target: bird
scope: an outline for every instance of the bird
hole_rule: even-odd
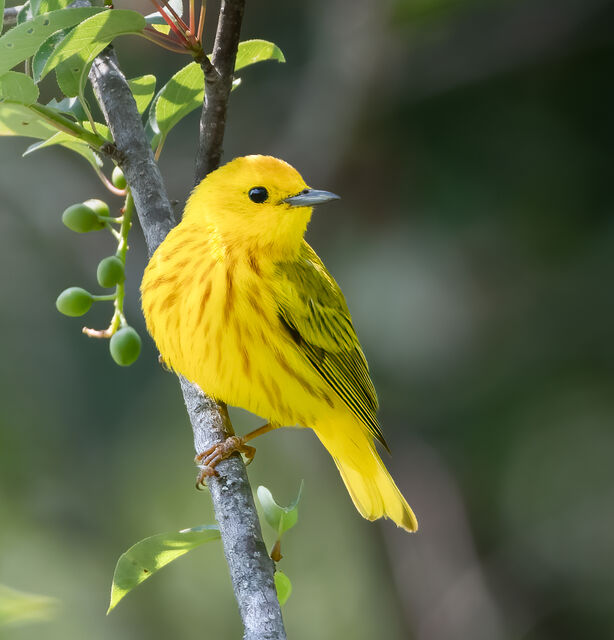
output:
[[[171,230],[153,254],[145,270],[141,286],[142,307],[148,329],[166,366],[200,387],[202,391],[219,402],[245,409],[268,421],[264,426],[242,437],[233,436],[197,456],[203,470],[198,480],[216,474],[215,465],[238,450],[251,460],[255,451],[247,442],[257,436],[286,425],[311,428],[332,457],[358,512],[369,521],[386,516],[408,532],[418,530],[416,517],[381,460],[374,441],[389,451],[377,418],[378,399],[343,293],[312,247],[303,239],[315,206],[340,198],[331,192],[310,188],[297,170],[283,160],[261,154],[235,158],[207,175],[194,189],[188,199],[181,222]]]

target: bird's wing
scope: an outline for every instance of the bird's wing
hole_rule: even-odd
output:
[[[303,244],[298,260],[280,263],[277,272],[277,300],[279,316],[283,325],[299,349],[318,373],[334,390],[350,409],[368,428],[379,441],[388,449],[376,416],[378,405],[376,393],[369,375],[368,366],[352,323],[350,314],[341,290],[315,252],[307,243]]]

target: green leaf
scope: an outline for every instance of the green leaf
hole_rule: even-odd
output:
[[[55,31],[72,26],[95,14],[100,13],[104,9],[92,7],[65,9],[43,14],[32,20],[24,23],[13,28],[0,37],[0,74],[4,74],[13,67],[34,54],[37,50]]]
[[[177,558],[203,543],[219,539],[220,535],[217,526],[209,525],[204,525],[176,532],[172,532],[155,535],[144,539],[134,545],[120,556],[114,572],[110,603],[107,613],[111,611],[125,595],[157,571]]]
[[[24,23],[32,18],[32,12],[31,14],[30,4],[29,0],[27,0],[21,7],[18,12],[16,22],[17,25]]]
[[[67,133],[66,128],[76,131],[75,136],[71,136],[74,142],[88,143],[97,147],[110,138],[109,129],[103,125],[97,125],[99,135],[91,136],[92,128],[89,122],[78,124],[71,120],[64,118],[58,110],[36,103],[29,106],[8,102],[0,102],[0,136],[12,136],[17,135],[31,137],[46,140],[58,133],[58,129]],[[72,145],[62,145],[72,149]],[[53,125],[57,118],[58,126]]]
[[[276,503],[269,489],[263,486],[259,486],[257,490],[258,499],[263,509],[264,515],[267,522],[276,532],[279,537],[286,531],[293,527],[297,523],[298,517],[298,504],[301,497],[303,486],[303,481],[301,483],[298,494],[295,500],[287,507],[282,507]]]
[[[59,64],[56,68],[56,78],[61,91],[68,97],[75,97],[79,95],[81,90],[82,74],[84,70],[85,62],[78,53]],[[71,27],[66,29],[57,31],[51,36],[40,46],[32,60],[32,70],[34,78],[38,81],[40,78],[49,59],[65,38],[75,27]]]
[[[26,105],[31,104],[37,100],[39,92],[38,88],[30,77],[23,73],[10,71],[0,77],[0,100],[6,100],[20,103]]]
[[[55,70],[57,83],[60,89],[65,96],[72,98],[79,96],[82,91],[86,76],[89,69],[85,69],[86,62],[81,56],[81,54],[75,54],[57,65]]]
[[[143,16],[135,11],[111,9],[93,16],[78,24],[62,41],[54,50],[37,79],[41,79],[59,64],[77,53],[82,61],[82,68],[85,68],[116,36],[132,33],[140,33],[146,24]]]
[[[34,143],[27,148],[23,155],[24,157],[36,151],[50,146],[59,145],[77,153],[86,159],[95,170],[103,166],[103,162],[98,154],[92,150],[88,144],[80,141],[69,134],[62,132],[58,132],[47,139]]]
[[[21,104],[4,102],[0,104],[0,136],[24,136],[45,139],[57,133],[57,129],[31,110],[26,106]]]
[[[136,103],[139,114],[145,113],[144,112],[151,101],[155,92],[156,78],[154,75],[145,75],[127,81],[129,85]]]
[[[146,23],[151,26],[160,26],[164,25],[168,26],[168,23],[164,19],[159,12],[155,12],[145,16]]]
[[[156,12],[145,16],[145,18],[147,25],[152,27],[156,30],[167,35],[170,31],[170,27],[164,19],[159,12]]]
[[[292,585],[290,579],[284,573],[280,571],[276,571],[274,575],[274,580],[280,605],[284,605],[290,596],[292,591]]]
[[[204,78],[202,70],[198,63],[192,62],[173,75],[166,85],[162,88],[152,106],[152,110],[155,115],[152,127],[165,137],[172,128],[183,118],[197,108],[202,105],[204,94]]]
[[[47,61],[55,49],[65,37],[74,27],[69,27],[69,28],[58,30],[46,39],[40,46],[32,58],[32,72],[35,79],[39,79]]]
[[[96,129],[96,133],[100,135],[103,138],[112,143],[112,136],[109,129],[106,125],[96,122],[95,123]],[[83,128],[90,132],[94,132],[93,128],[89,121],[84,121],[79,123]]]
[[[1,34],[3,28],[4,10],[5,4],[5,0],[0,0],[0,32]]]
[[[71,97],[82,96],[91,64],[102,48],[106,45],[104,38],[112,40],[113,25],[105,24],[105,34],[98,33],[98,38],[103,38],[103,42],[81,48],[56,66],[56,77],[59,87],[66,96]],[[43,65],[33,65],[34,75],[37,80],[47,73],[46,69],[52,62],[52,58],[56,53],[61,54],[60,50],[68,46],[65,41],[69,32],[64,32],[62,36],[52,44],[52,48],[48,53],[45,51],[46,60],[43,61]],[[87,21],[87,25],[84,23],[75,29],[83,30],[84,34],[93,32],[95,28],[94,22]],[[115,21],[121,24],[122,33],[126,33],[127,24],[122,23],[115,11]],[[108,16],[98,16],[98,22],[106,21],[108,24]],[[142,24],[139,16],[135,22]],[[132,12],[128,12],[132,21],[133,19]],[[41,48],[46,48],[47,42]],[[137,29],[135,33],[141,31]],[[132,33],[131,29],[127,33]],[[77,38],[81,37],[77,33]]]
[[[25,592],[14,589],[5,585],[0,585],[0,629],[7,626],[49,620],[53,618],[59,603],[57,599],[49,597]]]
[[[194,110],[202,106],[204,94],[204,78],[202,70],[198,63],[192,62],[173,75],[167,84],[158,93],[150,110],[149,124],[154,133],[159,133],[162,138],[166,137],[171,129],[182,119]],[[235,68],[235,72],[252,64],[269,60],[285,61],[283,54],[277,46],[270,42],[263,40],[251,40],[239,43]],[[233,90],[240,83],[236,81],[233,84]]]
[[[75,0],[31,0],[32,9],[35,14],[49,12],[58,10],[66,7],[71,4]],[[38,10],[35,10],[36,8],[35,4],[38,4]]]
[[[58,101],[54,98],[46,105],[51,108],[54,108],[62,113],[73,116],[78,120],[83,121],[87,119],[87,115],[84,110],[80,102],[77,98],[73,97],[71,98],[64,98],[60,101]]]
[[[271,60],[276,60],[279,62],[285,62],[285,58],[281,50],[273,43],[265,40],[254,39],[239,43],[235,65],[235,72],[243,68],[256,63]]]

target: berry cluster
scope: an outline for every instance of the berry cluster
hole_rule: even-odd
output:
[[[86,233],[107,228],[118,242],[116,253],[101,260],[97,268],[97,280],[102,288],[116,288],[113,294],[94,295],[80,287],[69,287],[57,297],[56,307],[63,314],[69,316],[83,316],[96,301],[112,301],[114,305],[114,313],[108,328],[104,330],[96,330],[85,327],[82,332],[91,337],[110,339],[109,347],[112,358],[119,366],[127,366],[133,364],[140,354],[141,340],[136,330],[127,323],[123,310],[125,292],[124,283],[128,233],[130,229],[133,203],[125,178],[120,168],[116,166],[112,175],[112,183],[116,189],[123,191],[126,198],[120,217],[112,217],[108,205],[101,200],[93,199],[70,206],[63,212],[62,221],[66,227],[78,233]],[[119,225],[118,231],[113,225]]]

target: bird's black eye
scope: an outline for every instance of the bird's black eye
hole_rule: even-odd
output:
[[[255,203],[263,203],[268,199],[269,195],[267,189],[263,187],[255,187],[249,190],[248,197]]]

